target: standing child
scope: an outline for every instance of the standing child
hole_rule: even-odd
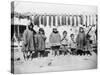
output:
[[[59,51],[60,45],[61,37],[57,29],[55,28],[53,28],[53,30],[50,36],[49,41],[50,41],[52,50],[52,54],[56,56],[57,55],[59,55]]]
[[[29,59],[29,57],[32,59],[31,57],[33,52],[34,52],[35,48],[35,44],[34,40],[35,42],[34,37],[36,33],[33,29],[34,26],[33,23],[29,23],[31,24],[27,26],[29,27],[24,31],[23,37],[23,41],[24,40],[22,49],[24,58],[25,60]]]
[[[44,30],[41,28],[40,27],[39,32],[35,37],[36,49],[38,50],[38,54],[41,58],[42,57],[44,56],[45,48],[45,42],[46,38]]]
[[[85,56],[85,51],[84,53],[85,49],[84,50],[86,43],[86,41],[85,32],[82,26],[81,28],[80,26],[79,31],[79,32],[76,39],[77,47],[78,51],[82,51],[80,52],[82,56],[84,54]]]

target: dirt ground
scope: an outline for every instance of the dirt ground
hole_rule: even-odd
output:
[[[26,62],[23,58],[23,56],[22,52],[16,52],[15,55],[16,58],[20,57],[21,60],[17,61],[14,61],[14,73],[18,74],[21,73],[30,73],[45,72],[57,71],[61,71],[76,70],[80,70],[89,69],[93,69],[97,68],[97,55],[94,53],[92,53],[92,56],[86,56],[88,55],[83,56],[79,56],[78,54],[78,56],[72,55],[69,54],[64,56],[65,55],[62,55],[54,57],[51,53],[50,51],[50,55],[49,53],[48,57],[43,57],[45,58],[41,57],[43,58],[37,57],[39,58],[33,58],[33,60],[30,60],[30,59],[27,61]]]

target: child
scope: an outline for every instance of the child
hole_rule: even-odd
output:
[[[24,40],[22,49],[23,53],[24,59],[27,60],[30,58],[31,58],[32,54],[34,51],[35,50],[34,37],[36,33],[33,29],[34,26],[31,22],[29,26],[28,24],[28,28],[24,31],[23,37],[23,41]]]
[[[66,38],[67,36],[67,31],[63,31],[63,39],[62,37],[61,42],[63,49],[64,56],[66,53],[67,55],[68,49],[68,39]]]
[[[76,42],[74,36],[75,38],[74,34],[71,34],[70,36],[71,40],[70,38],[70,44],[69,45],[71,50],[71,54],[75,55],[76,53]]]
[[[82,51],[81,54],[82,56],[84,54],[85,55],[84,51],[85,49],[84,50],[86,43],[86,41],[85,32],[82,26],[81,28],[80,26],[79,31],[79,32],[76,39],[77,47],[78,50]]]
[[[39,32],[35,37],[36,49],[38,50],[38,54],[41,58],[44,54],[45,50],[45,42],[46,38],[44,30],[41,28],[40,27]]]
[[[59,55],[59,51],[60,45],[61,37],[59,33],[56,28],[53,28],[53,30],[50,36],[49,40],[51,44],[51,47],[53,51],[52,50],[52,54],[56,56],[57,55]]]

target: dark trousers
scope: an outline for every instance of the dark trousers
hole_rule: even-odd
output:
[[[40,57],[44,57],[45,50],[40,50],[42,51],[38,51],[38,53]]]

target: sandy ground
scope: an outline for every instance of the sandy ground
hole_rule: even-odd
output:
[[[89,69],[93,69],[97,68],[97,55],[94,53],[92,53],[92,56],[89,56],[85,55],[87,56],[82,56],[68,55],[64,56],[62,55],[54,57],[51,53],[47,56],[49,57],[39,58],[35,58],[32,60],[25,61],[23,58],[22,52],[18,52],[14,55],[17,57],[21,56],[19,57],[22,59],[19,61],[15,61],[14,64],[14,73],[18,74],[21,73],[27,73],[46,72],[57,71],[61,71],[76,70],[80,70]]]

